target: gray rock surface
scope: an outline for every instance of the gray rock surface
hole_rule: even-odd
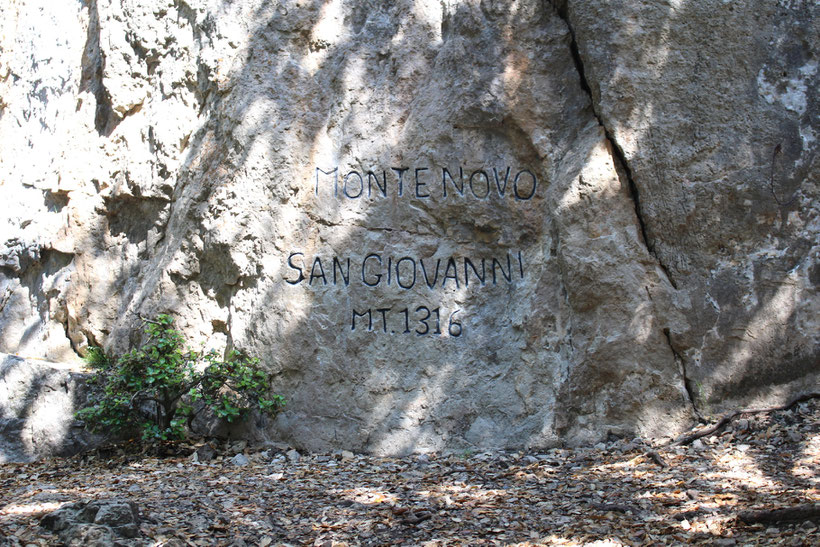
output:
[[[278,438],[303,448],[398,453],[456,448],[547,447],[562,443],[594,443],[609,435],[650,438],[674,434],[693,423],[696,413],[781,399],[818,384],[817,51],[816,7],[811,2],[589,2],[404,0],[392,3],[359,0],[226,3],[220,0],[90,2],[53,6],[42,0],[25,0],[0,7],[0,194],[7,205],[0,230],[0,351],[67,360],[96,343],[118,352],[137,342],[139,317],[169,311],[189,338],[206,347],[238,349],[262,357],[290,404],[273,424],[256,424],[260,438]]]
[[[43,517],[41,521],[41,526],[58,533],[62,544],[67,545],[109,546],[136,547],[149,544],[146,540],[141,539],[139,530],[140,516],[136,504],[123,499],[100,499],[102,500],[83,501],[67,504]]]
[[[669,325],[670,344],[684,368],[694,397],[704,411],[720,411],[758,397],[777,398],[794,391],[818,388],[818,369],[820,254],[818,194],[818,64],[817,37],[820,33],[817,2],[730,2],[718,1],[656,3],[568,1],[562,12],[573,29],[596,113],[627,163],[647,244],[675,287],[682,320]]]
[[[82,423],[74,420],[74,412],[85,402],[87,393],[86,375],[67,366],[33,359],[25,359],[12,355],[0,354],[0,463],[30,461],[39,457],[54,455],[69,456],[93,446],[101,439],[84,431]]]

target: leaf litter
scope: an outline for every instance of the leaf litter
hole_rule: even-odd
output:
[[[29,464],[0,464],[0,544],[16,546],[58,545],[67,540],[40,524],[43,517],[72,502],[114,498],[137,504],[140,516],[138,539],[122,540],[121,545],[171,546],[250,545],[270,546],[421,545],[584,545],[611,546],[696,544],[711,545],[820,545],[820,402],[811,399],[786,410],[734,420],[724,429],[685,446],[652,447],[639,439],[623,439],[586,448],[515,452],[428,454],[389,458],[340,452],[331,454],[300,454],[291,447],[248,448],[244,443],[224,443],[216,448],[177,446],[178,454],[164,457],[138,456],[121,449],[103,449],[70,458],[53,458]]]

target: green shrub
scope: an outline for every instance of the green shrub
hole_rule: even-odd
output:
[[[269,395],[270,376],[259,367],[259,360],[233,351],[224,361],[215,352],[199,353],[184,349],[184,338],[173,327],[173,318],[160,314],[156,319],[145,321],[146,343],[116,359],[111,359],[98,347],[89,348],[85,361],[97,371],[92,382],[98,385],[97,395],[92,405],[79,411],[77,415],[91,430],[118,434],[140,429],[144,440],[151,442],[180,439],[190,430],[192,421],[201,410],[210,409],[217,417],[232,421],[244,417],[253,409],[272,416],[276,415],[286,403],[280,395]]]

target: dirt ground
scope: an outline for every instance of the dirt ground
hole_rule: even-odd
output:
[[[114,499],[134,502],[140,512],[137,538],[118,538],[119,545],[186,546],[219,545],[629,545],[820,545],[820,402],[814,398],[785,411],[739,416],[722,430],[685,446],[660,448],[627,438],[585,449],[557,449],[540,452],[503,452],[414,455],[402,458],[381,458],[347,453],[301,454],[284,447],[253,450],[240,444],[222,445],[213,457],[202,449],[195,458],[183,445],[176,456],[157,458],[110,449],[65,459],[56,458],[34,463],[0,465],[0,543],[11,545],[89,544],[88,539],[40,526],[42,517],[73,501]]]

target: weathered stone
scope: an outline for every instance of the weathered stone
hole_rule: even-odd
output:
[[[86,401],[87,389],[86,384],[87,376],[72,367],[34,359],[25,359],[12,355],[0,354],[0,463],[30,461],[38,457],[53,455],[73,455],[93,445],[100,440],[83,429],[83,424],[74,419],[74,413]]]
[[[300,448],[395,453],[476,447],[546,449],[561,444],[671,435],[692,424],[696,413],[789,396],[818,383],[818,263],[816,6],[802,2],[631,2],[459,0],[241,2],[92,1],[53,7],[42,0],[24,0],[0,8],[0,188],[7,212],[0,221],[0,351],[67,360],[97,343],[116,353],[137,342],[139,317],[168,311],[195,344],[260,355],[289,404],[276,421],[229,432],[220,423],[207,430],[224,437],[278,438]]]
[[[136,547],[148,544],[145,540],[138,539],[140,518],[137,506],[130,501],[114,499],[103,499],[105,500],[81,501],[65,505],[42,518],[41,526],[58,533],[63,545],[122,546]]]
[[[813,2],[724,2],[719,0],[673,3],[602,2],[575,0],[564,2],[564,16],[572,27],[595,110],[626,163],[648,247],[674,286],[676,320],[666,319],[667,338],[685,372],[694,403],[704,411],[715,412],[744,403],[782,400],[786,394],[817,387],[818,373],[820,246],[818,235],[818,117],[817,4]]]
[[[198,462],[207,462],[212,460],[216,457],[217,451],[209,444],[205,444],[198,448],[195,452],[196,457]]]
[[[243,454],[238,454],[231,458],[231,463],[236,466],[245,466],[249,464],[250,460]]]

